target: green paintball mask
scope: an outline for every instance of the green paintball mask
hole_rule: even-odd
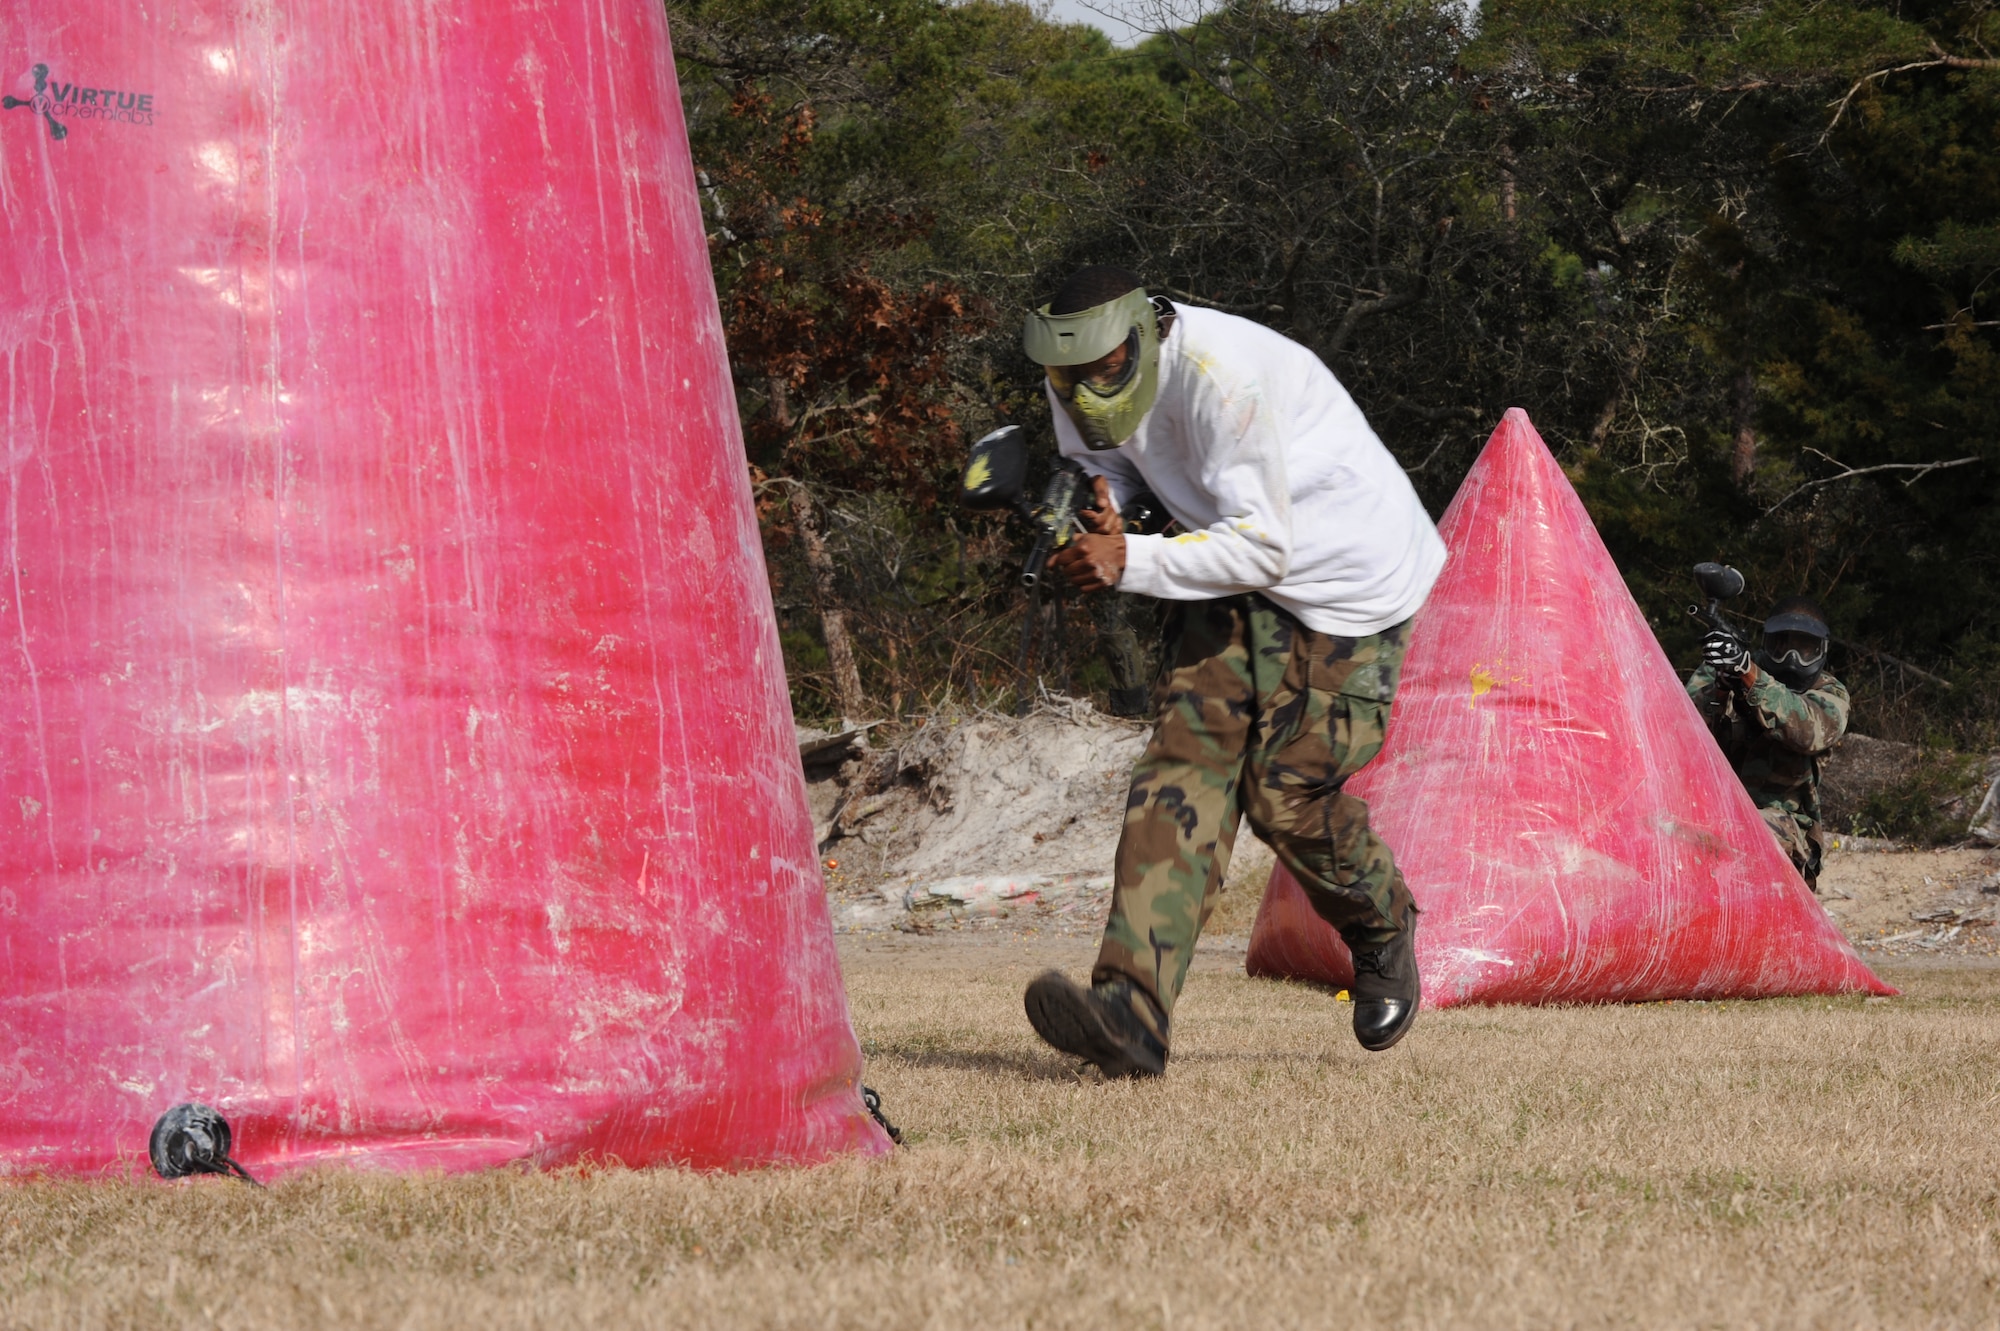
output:
[[[1090,449],[1101,451],[1119,447],[1132,436],[1157,397],[1160,359],[1159,315],[1144,289],[1135,289],[1103,304],[1071,314],[1053,315],[1046,305],[1028,315],[1023,335],[1024,350],[1031,359],[1045,367],[1049,383]]]

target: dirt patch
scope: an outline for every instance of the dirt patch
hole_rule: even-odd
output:
[[[1110,880],[1131,766],[1147,742],[1147,726],[1104,716],[1081,702],[1066,702],[1020,718],[978,712],[944,716],[894,733],[882,728],[842,745],[815,739],[838,765],[823,761],[807,770],[837,930],[848,933],[1096,935],[1108,911]],[[1884,840],[1838,837],[1822,878],[1822,903],[1857,946],[1894,955],[2000,955],[2000,851],[1914,850]],[[1829,767],[1828,789],[1844,801],[1864,800],[1917,768],[1917,749],[1853,735]],[[1205,936],[1240,939],[1249,933],[1275,857],[1245,828]]]
[[[1056,875],[1107,872],[1115,845],[1125,786],[1148,732],[1145,726],[1107,717],[1081,702],[1019,718],[981,712],[936,716],[876,742],[865,756],[821,780],[808,782],[824,859],[836,861],[833,873],[840,891],[867,891],[971,873]]]
[[[1108,912],[1110,877],[1132,765],[1146,745],[1148,725],[1107,717],[1081,701],[1061,701],[1023,718],[980,712],[941,716],[880,739],[836,769],[808,767],[809,789],[838,931],[924,932],[1005,929],[1094,935]],[[1274,858],[1269,850],[1246,832],[1240,840],[1210,932],[1246,934]]]
[[[1978,850],[1849,849],[1845,846],[1830,851],[1820,882],[1822,904],[1858,948],[1895,955],[1943,954],[2000,955],[2000,853]]]

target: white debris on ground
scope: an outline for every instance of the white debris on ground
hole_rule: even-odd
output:
[[[1082,701],[1060,700],[1023,718],[975,711],[937,716],[883,738],[833,772],[808,766],[809,788],[837,928],[846,931],[900,927],[920,933],[944,923],[1031,917],[1055,927],[1100,925],[1109,898],[1109,872],[1118,837],[1131,766],[1146,742],[1147,726],[1104,716]]]
[[[1834,840],[1820,880],[1821,901],[1827,913],[1860,949],[1896,955],[2000,955],[2000,855],[1987,850],[1956,848],[1921,850],[1868,838],[1841,837]]]
[[[1983,772],[1986,782],[1986,790],[1972,817],[1968,830],[1972,837],[1988,845],[2000,845],[2000,758],[1989,758]]]

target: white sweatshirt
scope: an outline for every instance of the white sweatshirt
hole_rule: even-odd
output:
[[[1138,488],[1150,489],[1186,530],[1181,536],[1127,536],[1122,591],[1175,600],[1200,600],[1258,591],[1316,631],[1351,637],[1370,636],[1411,616],[1425,600],[1445,561],[1445,548],[1407,476],[1335,376],[1310,350],[1255,322],[1212,310],[1177,306],[1177,316],[1162,346],[1159,394],[1132,437],[1115,450],[1091,452],[1053,394],[1050,400],[1060,450],[1109,483],[1121,507]]]

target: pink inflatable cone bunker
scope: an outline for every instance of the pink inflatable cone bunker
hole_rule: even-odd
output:
[[[1894,993],[1869,972],[1796,874],[1713,742],[1573,490],[1522,410],[1508,411],[1443,518],[1450,562],[1418,619],[1383,755],[1350,784],[1395,854],[1423,911],[1416,940],[1426,1003],[1627,1001],[1844,992]],[[1281,866],[1272,876],[1249,946],[1250,973],[1347,985],[1353,976],[1347,951]]]
[[[887,1148],[856,1093],[859,1066],[822,894],[664,20],[658,4],[180,0],[16,0],[0,12],[0,454],[6,464],[0,662],[0,950],[0,1168],[62,1172],[142,1169],[154,1120],[181,1101],[221,1110],[252,1173],[332,1160],[407,1169],[604,1160],[734,1166]]]

